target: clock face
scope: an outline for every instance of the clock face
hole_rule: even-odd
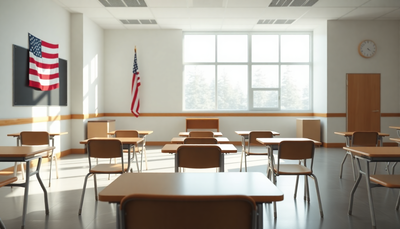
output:
[[[374,42],[370,40],[363,40],[359,45],[359,53],[362,57],[367,58],[373,57],[376,52],[377,47],[376,46]]]

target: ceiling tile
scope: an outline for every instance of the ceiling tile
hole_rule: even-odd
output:
[[[365,7],[371,6],[376,7],[400,7],[400,1],[398,0],[371,0],[362,6]]]
[[[93,18],[115,18],[104,8],[70,8],[71,11],[69,12],[78,13],[83,13],[86,17]]]
[[[395,8],[358,8],[353,11],[352,11],[340,18],[340,19],[349,20],[372,20],[380,17],[397,9]]]
[[[258,20],[259,19],[229,19],[225,18],[223,21],[223,25],[253,25],[257,24]]]
[[[223,19],[217,18],[201,19],[192,18],[189,20],[191,23],[191,25],[222,25],[223,21]]]
[[[272,0],[229,0],[227,4],[227,7],[230,8],[238,8],[245,7],[243,8],[254,7],[268,7]]]
[[[159,7],[174,8],[187,7],[188,5],[188,1],[186,0],[145,0],[146,3],[148,7]]]
[[[268,8],[264,10],[262,17],[265,18],[297,18],[302,16],[307,13],[310,9],[309,7],[305,7],[285,8],[280,8],[274,7],[272,8]]]
[[[371,0],[320,0],[312,7],[358,7],[366,3]],[[383,0],[379,0],[381,1]]]
[[[157,17],[168,18],[176,18],[185,17],[183,18],[189,17],[189,9],[187,8],[152,8],[150,9],[154,16],[154,17],[159,18]]]
[[[248,17],[252,17],[256,18],[261,17],[265,14],[265,9],[261,8],[226,8],[223,13],[224,18],[225,17],[234,18],[240,18],[244,17],[244,18]]]
[[[158,18],[157,21],[158,24],[163,25],[190,25],[190,21],[187,19],[181,18],[177,19],[163,18]]]
[[[379,18],[377,19],[392,19],[390,20],[396,19],[400,20],[400,9],[396,9],[398,10],[395,10],[386,14]]]
[[[223,31],[251,31],[253,29],[254,25],[223,25],[221,29]]]
[[[347,14],[353,10],[355,9],[353,8],[311,8],[307,13],[302,16],[302,18],[319,18],[334,19],[342,17],[342,16]]]
[[[65,6],[69,8],[74,7],[74,8],[87,7],[105,7],[97,0],[57,0]]]
[[[153,29],[160,29],[160,26],[158,25],[141,25],[143,24],[138,25],[124,24],[124,27],[128,29],[146,29],[144,30]]]
[[[147,8],[142,7],[138,8],[130,8],[112,7],[107,7],[107,10],[115,17],[119,19],[131,19],[135,18],[146,19],[153,19],[154,17],[150,10]]]
[[[190,8],[189,11],[189,16],[192,18],[216,18],[223,17],[224,8]]]

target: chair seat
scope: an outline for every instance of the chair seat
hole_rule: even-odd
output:
[[[309,175],[312,173],[310,169],[302,165],[294,164],[280,164],[279,170],[279,174],[282,175]],[[275,172],[277,172],[277,168],[274,168]]]
[[[99,174],[102,173],[106,174],[113,173],[120,173],[124,172],[122,170],[121,164],[100,164],[91,168],[90,171],[91,173],[95,173]],[[127,171],[128,167],[128,166],[126,163],[124,166],[125,173]]]
[[[371,181],[380,185],[390,188],[400,188],[400,175],[394,175],[380,174],[378,175],[371,175],[370,178]]]
[[[15,176],[9,175],[6,176],[5,174],[4,176],[0,176],[0,187],[7,185],[14,182],[18,180],[19,179]]]

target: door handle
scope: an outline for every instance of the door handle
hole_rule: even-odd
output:
[[[376,113],[380,111],[378,110],[373,110],[372,112]]]

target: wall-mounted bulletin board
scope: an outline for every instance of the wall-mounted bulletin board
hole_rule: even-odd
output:
[[[28,86],[29,58],[29,50],[25,48],[15,45],[13,45],[13,106],[32,106],[41,105],[48,106],[52,105],[57,106],[67,106],[67,61],[59,58],[59,88],[49,91],[42,91],[38,89]]]

